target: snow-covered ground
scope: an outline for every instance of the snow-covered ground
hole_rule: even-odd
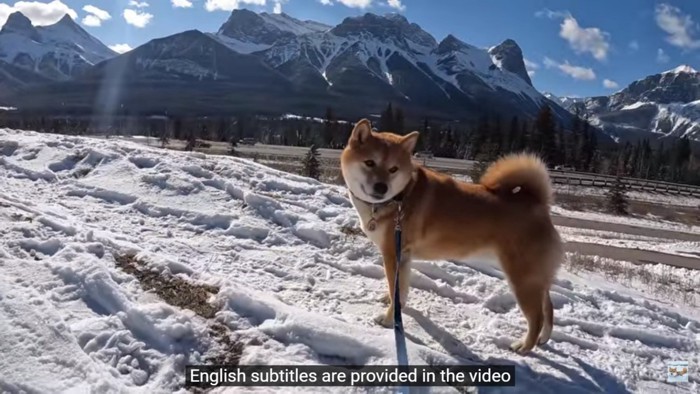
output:
[[[556,205],[551,208],[552,213],[563,216],[568,217],[586,220],[611,223],[624,224],[633,226],[669,230],[694,234],[700,233],[700,226],[688,225],[659,219],[632,217],[610,215],[605,213],[585,211],[576,211],[568,209]]]
[[[209,334],[213,319],[229,328],[232,339],[244,345],[241,364],[395,364],[393,331],[378,327],[372,320],[385,309],[378,300],[386,291],[381,263],[374,247],[364,237],[345,235],[341,227],[357,225],[344,189],[284,173],[241,159],[161,150],[126,141],[91,139],[0,130],[0,392],[167,392],[184,390],[182,369],[187,364],[198,364],[222,346]],[[462,262],[416,262],[405,321],[411,364],[516,364],[516,389],[481,388],[480,392],[588,393],[593,392],[698,392],[700,388],[700,309],[653,293],[643,286],[623,287],[595,274],[562,272],[551,292],[555,308],[555,328],[551,343],[522,358],[508,349],[509,343],[523,333],[525,322],[499,269],[486,257]],[[168,304],[151,292],[145,292],[136,278],[117,267],[114,256],[133,252],[155,272],[221,288],[211,301],[222,308],[211,320]],[[689,360],[691,384],[667,384],[665,361]],[[699,272],[668,268],[673,272],[700,285]]]
[[[570,227],[559,226],[558,229],[563,240],[567,242],[580,242],[600,244],[624,248],[633,248],[691,257],[698,257],[700,252],[700,242],[684,241],[619,233],[611,231],[603,231]]]

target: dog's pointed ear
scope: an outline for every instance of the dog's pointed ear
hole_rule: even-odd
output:
[[[418,131],[414,131],[403,137],[401,141],[401,145],[404,149],[410,153],[412,153],[416,146],[419,136],[420,133]]]
[[[362,144],[368,141],[372,136],[371,122],[367,119],[362,119],[357,122],[351,134],[350,139],[351,142],[356,142]]]

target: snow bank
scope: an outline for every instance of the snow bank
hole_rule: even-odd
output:
[[[0,340],[0,388],[5,391],[183,392],[183,366],[203,363],[217,345],[207,333],[214,320],[228,327],[231,337],[244,344],[240,362],[276,364],[393,364],[395,360],[393,332],[377,326],[372,319],[386,308],[378,301],[387,291],[379,254],[366,238],[344,235],[340,227],[357,223],[344,189],[276,171],[246,160],[163,151],[120,140],[96,140],[0,129]],[[664,383],[666,360],[688,360],[691,366],[700,364],[700,311],[639,289],[625,289],[596,276],[563,273],[552,290],[556,323],[551,343],[525,358],[510,352],[507,345],[524,332],[525,322],[498,267],[486,257],[462,262],[416,262],[405,320],[411,364],[516,364],[517,392],[596,392],[659,391],[698,392],[698,370],[691,370],[692,384],[671,386]],[[136,253],[149,265],[146,269],[221,288],[211,301],[222,307],[213,320],[166,303],[154,293],[144,291],[136,278],[117,267],[113,254]]]

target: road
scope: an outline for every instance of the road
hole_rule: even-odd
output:
[[[682,268],[700,270],[700,258],[695,258],[664,253],[647,250],[625,248],[591,243],[575,242],[565,242],[565,250],[568,252],[575,252],[583,255],[598,256],[620,261],[626,261],[637,264],[662,264]]]
[[[257,144],[253,146],[239,145],[236,149],[242,153],[274,156],[295,157],[302,157],[310,150],[306,147],[296,147],[268,145]],[[416,159],[416,161],[429,167],[450,170],[456,170],[465,171],[471,169],[474,161],[460,159],[440,158],[433,158],[431,159]],[[333,149],[318,149],[322,158],[338,160],[342,151]]]
[[[700,242],[700,234],[689,233],[687,232],[641,227],[618,223],[601,222],[589,220],[553,215],[552,219],[554,224],[558,226],[586,229],[601,231],[614,232],[632,235],[692,242]]]
[[[566,184],[588,186],[608,187],[616,181],[614,176],[589,173],[549,170],[552,181],[559,184]],[[624,183],[629,187],[636,190],[657,191],[676,194],[700,196],[700,188],[696,186],[629,178],[623,178]],[[257,144],[253,146],[241,145],[235,149],[242,153],[284,157],[303,157],[309,149],[305,147],[295,147]],[[473,167],[474,161],[436,157],[428,159],[414,159],[418,162],[428,167],[441,170],[465,172]],[[342,150],[328,149],[319,149],[322,158],[338,160]]]

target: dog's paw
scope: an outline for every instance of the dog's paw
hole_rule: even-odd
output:
[[[550,340],[552,332],[552,330],[551,325],[547,327],[543,328],[539,336],[538,341],[538,346],[541,346],[545,344]]]
[[[526,347],[525,344],[524,340],[518,340],[513,342],[510,346],[511,350],[512,350],[520,355],[525,355],[530,352],[531,349],[532,351],[532,347]]]
[[[374,322],[386,328],[391,328],[394,326],[394,322],[393,315],[390,313],[385,313],[375,317]]]
[[[385,305],[389,305],[391,302],[391,297],[389,293],[388,292],[381,296],[380,296],[378,300],[383,304]]]

